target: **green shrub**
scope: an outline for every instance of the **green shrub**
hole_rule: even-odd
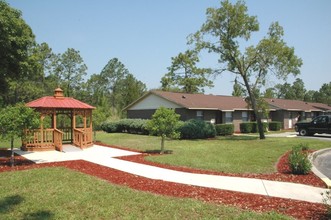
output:
[[[118,124],[115,120],[115,122],[111,122],[107,121],[109,122],[105,122],[101,124],[101,129],[106,132],[109,133],[113,133],[118,132]]]
[[[191,120],[184,122],[184,123],[180,128],[181,138],[184,139],[200,139],[211,138],[216,136],[216,131],[214,125],[210,123],[200,120],[195,119],[191,119]]]
[[[278,121],[271,121],[273,122],[269,122],[269,130],[272,131],[280,131],[282,127],[282,123]]]
[[[141,119],[122,119],[118,121],[108,122],[103,123],[101,127],[103,131],[110,133],[118,132],[123,133],[139,134],[143,134],[147,135],[149,133],[147,129],[147,121],[149,120]]]
[[[215,125],[216,133],[217,135],[221,136],[232,135],[234,132],[234,125],[232,124],[217,124]]]
[[[243,133],[257,133],[258,131],[258,129],[257,122],[242,122],[244,123],[240,123],[240,132]],[[266,122],[262,122],[263,128],[265,132],[267,131],[268,127],[268,123]]]
[[[294,174],[307,174],[310,172],[312,165],[308,158],[308,152],[307,150],[309,149],[307,145],[303,145],[301,144],[297,146],[295,146],[293,147],[291,153],[290,153],[288,158],[291,171]]]
[[[240,132],[243,133],[252,133],[253,129],[253,122],[242,122],[244,123],[240,123]]]

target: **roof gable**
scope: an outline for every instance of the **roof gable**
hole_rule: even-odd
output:
[[[32,108],[43,108],[72,109],[94,109],[96,108],[92,106],[80,101],[70,97],[65,97],[63,96],[63,92],[64,91],[59,88],[58,88],[54,90],[54,96],[46,96],[30,102],[25,105]]]

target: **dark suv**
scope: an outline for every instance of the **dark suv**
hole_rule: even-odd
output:
[[[321,133],[326,133],[331,134],[331,116],[325,115],[321,116],[319,116],[315,118],[310,122],[299,122],[295,124],[295,130],[300,133],[298,134],[301,136],[310,136],[315,134],[316,133],[323,134]]]

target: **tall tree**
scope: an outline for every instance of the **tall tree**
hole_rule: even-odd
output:
[[[275,89],[276,88],[267,88],[264,93],[263,96],[265,98],[276,98]]]
[[[116,104],[117,96],[118,98],[121,89],[119,85],[121,80],[123,80],[129,73],[128,69],[124,66],[124,64],[120,62],[117,58],[112,58],[106,65],[103,69],[100,74],[101,79],[103,82],[100,86],[105,90],[103,91],[107,91],[110,101],[112,107],[115,108]]]
[[[4,1],[0,0],[0,86],[0,92],[3,104],[9,104],[7,103],[9,100],[5,98],[9,89],[9,81],[18,79],[21,77],[28,76],[29,72],[27,71],[29,64],[29,50],[35,43],[35,38],[33,33],[30,27],[26,23],[23,19],[21,12],[17,10],[12,8]]]
[[[295,100],[304,100],[305,94],[306,94],[306,90],[304,84],[304,83],[301,78],[296,78],[292,85],[288,83],[281,84],[277,84],[275,87],[278,99],[279,98]]]
[[[331,82],[327,83],[326,83],[322,85],[318,92],[318,96],[316,97],[316,101],[319,102],[327,104],[331,106]]]
[[[118,101],[117,100],[118,106],[117,105],[118,111],[120,111],[134,101],[140,97],[145,93],[147,89],[145,84],[135,78],[132,74],[128,74],[124,79],[119,82],[120,89]]]
[[[54,64],[54,72],[59,81],[59,83],[64,89],[66,96],[70,96],[80,89],[80,87],[83,81],[83,77],[88,73],[86,73],[87,67],[84,62],[78,51],[72,48],[68,48],[66,52],[62,54],[58,54],[54,61],[53,66]]]
[[[182,92],[191,93],[195,93],[204,92],[204,87],[213,87],[213,82],[207,78],[211,75],[211,69],[207,68],[199,68],[196,66],[199,61],[198,55],[197,55],[196,51],[188,50],[184,53],[180,53],[176,57],[172,57],[172,65],[168,69],[169,72],[161,79],[162,89],[165,90],[170,90],[174,87],[179,87]]]
[[[244,49],[239,43],[244,43],[249,40],[253,32],[259,31],[259,24],[256,16],[249,16],[247,7],[242,0],[232,5],[229,0],[224,0],[221,4],[219,8],[208,8],[206,13],[207,17],[206,22],[202,25],[201,29],[191,36],[189,43],[194,43],[197,50],[201,50],[205,49],[209,52],[215,53],[219,55],[218,63],[223,64],[223,68],[219,69],[218,75],[225,71],[229,71],[242,79],[249,97],[252,107],[256,116],[256,120],[258,125],[260,139],[264,139],[265,137],[256,98],[253,91],[260,86],[265,84],[267,76],[272,74],[281,79],[285,79],[290,74],[298,75],[300,72],[299,68],[302,64],[302,60],[295,55],[293,47],[288,47],[283,38],[284,32],[282,27],[276,21],[270,25],[268,33],[256,46],[252,45]]]
[[[233,89],[232,96],[240,97],[244,97],[245,95],[245,91],[243,87],[241,86],[237,80],[237,78],[235,78],[234,85],[233,84]]]

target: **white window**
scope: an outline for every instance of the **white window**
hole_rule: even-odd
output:
[[[232,112],[225,112],[225,123],[232,123],[233,121],[233,119]]]
[[[248,120],[248,112],[247,111],[243,111],[242,114],[242,120],[243,122],[247,122]]]
[[[196,111],[196,115],[197,119],[199,119],[203,120],[203,111]]]

